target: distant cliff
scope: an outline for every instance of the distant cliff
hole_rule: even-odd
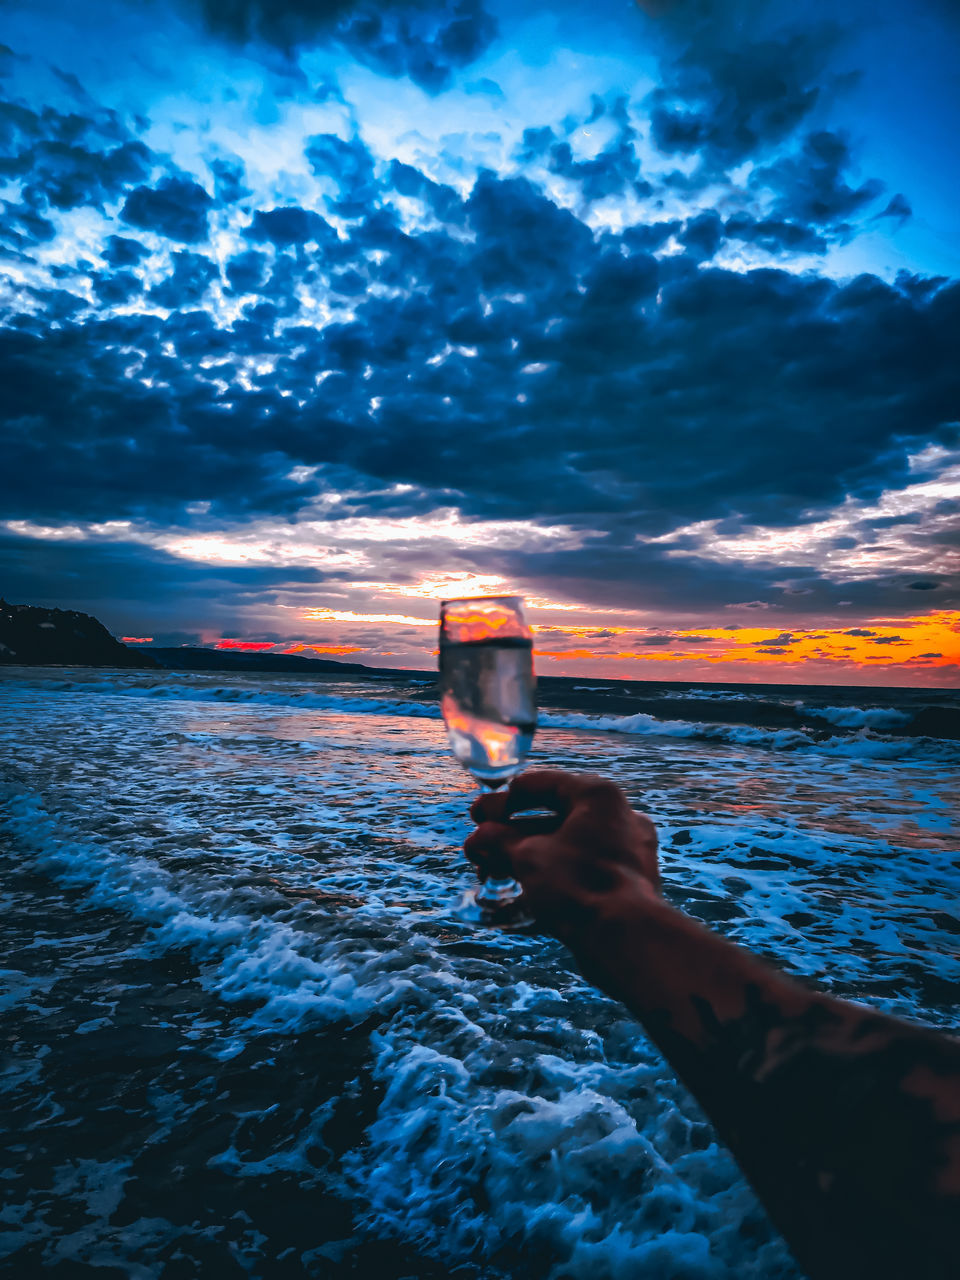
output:
[[[114,638],[98,620],[88,615],[73,611],[11,604],[0,598],[0,664],[49,665],[79,665],[154,668],[158,665],[148,653],[131,650]]]

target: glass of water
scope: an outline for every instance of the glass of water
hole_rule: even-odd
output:
[[[454,756],[486,790],[496,790],[521,771],[532,743],[536,725],[535,686],[532,634],[523,617],[522,598],[502,596],[452,599],[441,603],[439,659],[441,710]],[[464,903],[465,915],[485,923],[504,923],[521,914],[516,904],[522,889],[513,878],[489,878],[477,889],[469,892]]]

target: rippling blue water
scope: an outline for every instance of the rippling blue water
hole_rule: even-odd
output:
[[[7,1057],[1,1082],[8,1134],[0,1266],[9,1274],[164,1276],[500,1276],[701,1280],[794,1277],[796,1270],[732,1161],[637,1025],[580,979],[560,945],[539,936],[500,935],[461,924],[452,907],[471,876],[459,852],[472,785],[451,760],[428,688],[410,681],[363,683],[212,674],[0,670],[4,955],[0,980]],[[908,734],[913,710],[903,700],[810,694],[784,725],[749,691],[665,692],[658,710],[604,709],[594,687],[545,711],[536,746],[539,761],[613,775],[660,826],[667,896],[685,909],[816,984],[905,1015],[949,1026],[960,976],[954,740]],[[744,703],[750,715],[703,717],[711,698]]]

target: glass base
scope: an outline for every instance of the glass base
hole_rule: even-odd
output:
[[[476,887],[467,890],[463,897],[458,914],[469,922],[488,927],[509,930],[527,929],[534,923],[533,918],[523,905],[521,888],[514,879],[495,880],[491,879]]]

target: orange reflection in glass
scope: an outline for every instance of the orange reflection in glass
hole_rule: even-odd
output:
[[[523,621],[520,609],[520,599],[515,597],[476,597],[441,602],[441,634],[443,643],[480,643],[485,641],[507,639],[532,640],[532,633]]]
[[[490,769],[504,768],[516,763],[515,743],[519,730],[516,726],[497,725],[488,720],[479,719],[463,711],[451,694],[445,693],[441,701],[442,714],[454,754],[458,761],[465,763],[472,759],[476,742],[481,745]]]

